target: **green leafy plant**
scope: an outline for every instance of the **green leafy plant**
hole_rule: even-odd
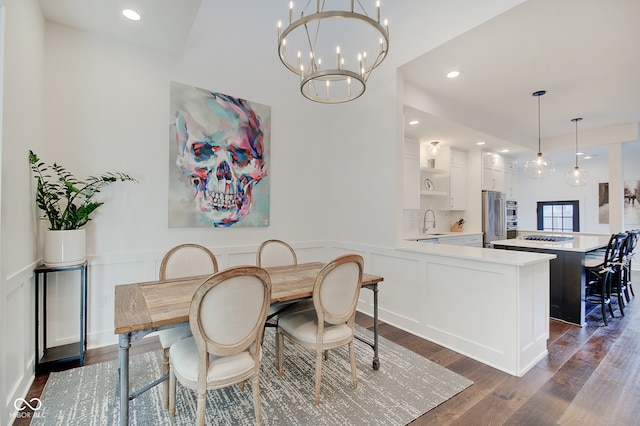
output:
[[[36,201],[37,207],[43,211],[49,222],[49,230],[77,230],[91,220],[90,215],[104,203],[94,200],[94,196],[105,186],[118,181],[138,181],[125,173],[107,173],[95,176],[90,176],[84,181],[79,180],[63,167],[55,163],[48,165],[41,161],[35,153],[29,150],[29,162],[37,182]]]

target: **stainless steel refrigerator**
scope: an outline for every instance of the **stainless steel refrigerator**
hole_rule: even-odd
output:
[[[507,239],[506,201],[506,194],[501,192],[493,191],[483,191],[482,198],[483,209],[482,210],[483,234],[483,247],[492,247],[491,241]]]

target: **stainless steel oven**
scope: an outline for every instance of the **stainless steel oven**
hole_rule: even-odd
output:
[[[518,226],[518,208],[517,201],[513,200],[506,200],[506,215],[507,231],[513,231],[517,230]]]

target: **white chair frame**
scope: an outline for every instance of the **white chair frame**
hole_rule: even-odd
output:
[[[321,270],[316,278],[313,291],[313,302],[316,318],[311,314],[310,310],[291,313],[283,312],[280,316],[277,332],[276,350],[279,375],[283,376],[284,342],[285,336],[293,342],[302,346],[316,351],[315,384],[315,403],[320,404],[320,396],[323,354],[326,359],[327,351],[344,345],[348,345],[354,388],[358,384],[354,343],[354,324],[357,304],[363,276],[364,263],[361,256],[353,254],[338,257],[329,263]],[[294,316],[305,316],[309,325],[316,319],[315,339],[302,339],[298,333],[302,328],[287,330],[286,321]],[[350,328],[349,336],[330,342],[323,341],[326,327],[345,325]],[[340,276],[344,273],[355,281],[343,283]],[[358,268],[355,276],[351,277],[348,269],[354,265]]]
[[[169,415],[175,416],[176,390],[176,380],[185,386],[197,391],[197,425],[204,425],[206,408],[206,394],[208,390],[224,388],[236,384],[242,385],[245,380],[251,379],[253,390],[254,407],[257,425],[262,424],[259,378],[262,350],[261,345],[264,329],[264,324],[271,297],[271,283],[269,275],[264,269],[253,266],[240,266],[227,269],[208,278],[198,289],[192,299],[189,316],[189,322],[198,354],[197,380],[193,382],[186,378],[179,376],[180,368],[176,367],[176,355],[171,355]],[[233,373],[226,372],[231,377],[215,378],[216,360],[223,357],[234,357],[247,351],[253,361],[252,368]],[[257,281],[261,282],[261,299],[244,300],[244,296],[259,292],[250,286]],[[190,344],[188,338],[172,346],[171,354]],[[244,303],[238,303],[239,299],[243,299]],[[230,368],[227,363],[223,368]]]

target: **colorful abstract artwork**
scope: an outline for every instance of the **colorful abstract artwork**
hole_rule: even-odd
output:
[[[270,209],[269,166],[271,107],[224,94],[171,81],[170,88],[170,113],[169,188],[168,217],[169,227],[227,227],[268,226]]]

